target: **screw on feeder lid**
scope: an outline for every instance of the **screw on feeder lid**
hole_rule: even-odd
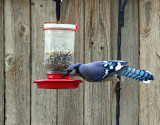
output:
[[[63,75],[64,74],[52,73],[47,73],[47,79],[69,79],[69,76],[62,77]]]
[[[54,24],[59,21],[57,20],[54,22],[45,22],[43,23],[43,27],[40,27],[44,30],[68,30],[77,31],[77,25],[76,23],[75,25],[73,20],[63,21],[60,20],[60,22],[71,22],[74,24]]]

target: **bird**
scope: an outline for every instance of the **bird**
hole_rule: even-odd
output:
[[[119,76],[123,76],[137,80],[138,80],[145,83],[150,83],[153,79],[154,81],[154,77],[149,71],[132,68],[131,68],[127,65],[125,65],[129,63],[127,61],[119,60],[115,60],[111,61],[99,61],[93,62],[86,64],[79,63],[70,65],[64,72],[62,77],[69,76],[79,76],[83,78],[87,81],[92,82],[97,82],[114,81],[118,81],[120,80],[116,77]]]

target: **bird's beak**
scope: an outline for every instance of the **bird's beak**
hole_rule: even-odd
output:
[[[63,75],[62,78],[70,74],[66,71]]]

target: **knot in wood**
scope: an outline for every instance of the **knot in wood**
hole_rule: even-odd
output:
[[[26,30],[26,27],[24,25],[20,24],[19,26],[19,30],[21,35],[24,34],[25,34]]]
[[[36,4],[32,2],[31,5],[35,5]]]
[[[9,66],[11,66],[15,64],[15,57],[14,57],[10,55],[10,57],[9,55],[6,59],[6,64]]]
[[[101,50],[105,48],[103,47],[102,45],[100,48]]]
[[[159,60],[160,58],[160,53],[157,52],[156,55]]]
[[[92,41],[91,44],[92,45],[95,43]]]

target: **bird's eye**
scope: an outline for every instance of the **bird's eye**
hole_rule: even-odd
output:
[[[68,72],[69,73],[74,69],[70,69],[66,71]]]

